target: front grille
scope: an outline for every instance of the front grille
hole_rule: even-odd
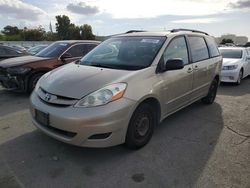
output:
[[[60,106],[62,107],[74,105],[78,100],[74,98],[71,98],[58,95],[55,95],[48,92],[42,88],[40,87],[37,92],[37,93],[39,97],[43,102],[51,105]],[[51,97],[49,100],[46,96],[47,94],[51,96]]]

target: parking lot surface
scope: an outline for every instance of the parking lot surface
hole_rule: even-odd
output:
[[[150,187],[154,188],[161,187],[165,188],[178,187],[186,188],[190,187],[213,188],[220,187],[231,188],[250,188],[250,79],[248,76],[239,87],[229,84],[224,84],[220,86],[215,103],[207,106],[198,102],[178,112],[164,120],[155,130],[153,137],[149,144],[137,151],[129,150],[122,146],[103,149],[82,148],[65,144],[49,137],[39,131],[32,125],[29,112],[29,95],[10,92],[0,89],[0,188],[26,187],[30,188],[57,187],[63,188],[98,187],[120,187]]]

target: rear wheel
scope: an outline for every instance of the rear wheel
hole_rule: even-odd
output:
[[[243,70],[241,69],[239,73],[238,78],[236,84],[239,85],[241,84],[241,81],[243,77]]]
[[[215,79],[214,79],[211,84],[209,90],[209,91],[206,97],[202,98],[202,102],[205,104],[212,104],[214,101],[216,97],[218,86],[218,81]]]
[[[154,128],[157,122],[157,118],[156,113],[153,109],[149,104],[141,104],[135,111],[130,121],[127,132],[126,139],[125,143],[128,148],[134,149],[138,149],[142,147],[148,143],[151,138],[153,134]]]
[[[27,92],[30,93],[32,92],[36,85],[36,84],[40,78],[41,78],[44,73],[36,73],[38,74],[34,74],[33,77],[32,75],[28,82]]]

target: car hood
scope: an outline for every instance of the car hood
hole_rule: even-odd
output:
[[[6,68],[11,67],[23,65],[29,63],[50,59],[50,58],[41,57],[35,56],[20,56],[22,57],[17,57],[4,60],[0,61],[0,67]]]
[[[47,92],[55,95],[72,98],[76,99],[80,99],[85,96],[103,87],[108,84],[120,82],[122,78],[127,76],[135,71],[119,70],[102,68],[90,66],[78,65],[74,63],[69,64],[54,70],[50,72],[43,76],[39,82],[41,88]]]
[[[241,59],[226,58],[223,58],[223,64],[221,65],[226,66],[228,66],[237,64],[241,63]]]

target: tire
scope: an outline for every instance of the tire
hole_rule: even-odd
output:
[[[39,73],[35,74],[32,76],[31,77],[28,81],[27,89],[27,93],[31,93],[34,89],[38,80],[41,78],[44,73]]]
[[[214,79],[211,84],[209,90],[209,91],[206,97],[202,98],[202,102],[205,104],[212,104],[214,101],[216,97],[218,86],[218,81],[215,79]]]
[[[240,85],[241,83],[241,81],[243,77],[243,70],[241,69],[239,73],[238,79],[237,80],[236,85]]]
[[[142,104],[138,107],[137,108],[133,114],[128,127],[125,144],[128,148],[133,149],[138,149],[142,147],[147,144],[150,140],[152,136],[154,131],[154,127],[156,126],[157,122],[157,115],[155,110],[149,105],[151,104],[144,103],[146,104]]]

